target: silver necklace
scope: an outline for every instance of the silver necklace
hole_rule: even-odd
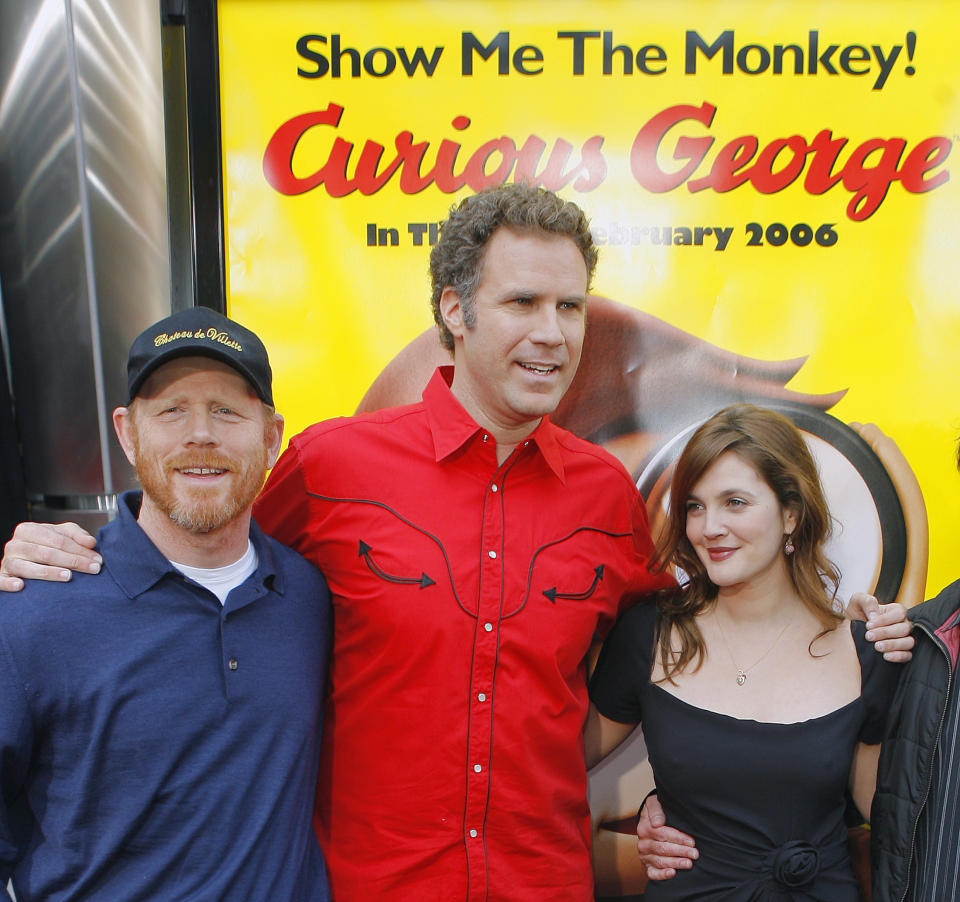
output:
[[[748,667],[742,668],[738,665],[733,655],[731,647],[724,630],[718,609],[716,615],[717,624],[729,656],[732,663],[737,672],[736,681],[738,686],[743,686],[746,682],[748,673],[764,660],[772,651],[791,624],[794,622],[795,616],[790,618],[763,654]]]

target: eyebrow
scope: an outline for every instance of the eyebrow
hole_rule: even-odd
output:
[[[497,296],[501,299],[505,299],[515,297],[537,298],[542,297],[551,292],[516,286],[504,288]],[[561,301],[576,301],[585,302],[588,296],[588,292],[561,296],[557,299]]]
[[[144,404],[163,408],[171,406],[201,403],[206,406],[219,406],[236,407],[241,402],[236,399],[231,400],[219,395],[200,398],[194,396],[182,394],[170,394],[166,395],[158,395],[151,398],[142,398]],[[251,393],[250,398],[256,398],[255,394]]]
[[[732,488],[730,489],[726,489],[719,493],[719,497],[746,496],[752,499],[757,497],[753,491],[746,489]],[[702,498],[691,491],[687,496],[687,500],[702,500]]]

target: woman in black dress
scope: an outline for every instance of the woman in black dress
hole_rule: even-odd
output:
[[[672,480],[669,519],[657,560],[660,567],[676,566],[690,581],[655,604],[638,605],[623,616],[606,641],[591,682],[592,711],[587,733],[588,759],[601,758],[642,721],[658,794],[669,824],[693,836],[700,855],[690,870],[678,871],[674,879],[647,885],[646,900],[811,900],[856,902],[858,895],[846,848],[845,801],[848,786],[863,814],[869,815],[883,714],[897,668],[884,662],[864,639],[864,625],[847,621],[836,598],[838,575],[822,551],[831,525],[814,461],[793,422],[775,412],[750,405],[735,405],[716,414],[695,432],[679,460]]]

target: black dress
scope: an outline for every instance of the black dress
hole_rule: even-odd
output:
[[[679,870],[672,880],[649,882],[644,898],[649,902],[672,900],[726,900],[740,902],[820,900],[824,902],[858,902],[858,892],[846,848],[845,795],[855,743],[879,743],[885,710],[896,680],[898,665],[887,664],[864,638],[865,624],[854,621],[852,630],[861,667],[861,697],[828,714],[801,722],[783,724],[743,720],[692,706],[650,681],[656,606],[643,603],[625,613],[607,639],[590,685],[591,698],[603,716],[622,723],[642,723],[657,790],[668,824],[693,836],[701,855],[690,870]]]

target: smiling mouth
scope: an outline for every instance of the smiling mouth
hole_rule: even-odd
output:
[[[197,476],[216,476],[227,472],[227,469],[203,467],[189,467],[187,468],[180,468],[176,471],[186,475]]]
[[[715,548],[708,548],[707,552],[712,561],[721,561],[726,559],[736,551],[736,548],[722,547]]]
[[[555,365],[542,365],[520,362],[519,365],[529,372],[539,375],[547,375],[559,369],[559,366]]]

